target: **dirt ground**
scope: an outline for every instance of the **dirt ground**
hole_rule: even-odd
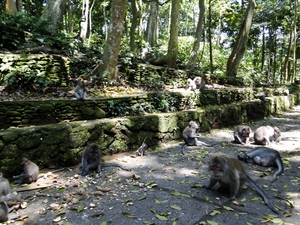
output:
[[[149,150],[145,156],[136,158],[134,152],[107,157],[103,160],[115,163],[132,171],[127,171],[114,167],[107,167],[103,168],[101,175],[95,173],[85,177],[80,176],[80,167],[68,168],[61,172],[46,175],[35,183],[24,187],[14,186],[13,189],[27,202],[27,207],[14,210],[9,216],[20,216],[19,220],[8,221],[9,224],[39,224],[48,225],[52,224],[77,225],[99,225],[112,224],[117,225],[150,224],[179,224],[183,225],[198,224],[235,224],[239,225],[262,224],[299,224],[300,200],[300,151],[299,135],[300,125],[300,105],[292,110],[281,115],[256,122],[250,125],[253,130],[263,125],[275,125],[279,127],[282,133],[282,139],[280,143],[274,143],[269,147],[280,151],[284,164],[285,172],[273,183],[269,183],[276,168],[266,168],[242,162],[250,175],[272,200],[279,212],[277,215],[266,206],[260,196],[250,187],[245,185],[234,202],[229,201],[227,197],[215,189],[207,190],[202,187],[209,179],[207,166],[211,157],[222,154],[236,158],[239,152],[251,150],[260,146],[251,143],[244,146],[232,143],[233,137],[233,127],[213,131],[208,134],[202,134],[202,141],[218,144],[213,147],[187,147],[183,156],[180,152],[183,142],[172,142],[166,143],[156,149]]]

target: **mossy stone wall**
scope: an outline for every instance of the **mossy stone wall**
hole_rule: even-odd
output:
[[[288,96],[277,96],[269,99],[265,102],[257,101],[227,104],[220,106],[211,106],[175,112],[149,114],[141,116],[134,116],[111,118],[106,118],[86,121],[62,122],[58,124],[36,126],[23,128],[11,128],[0,131],[0,170],[6,174],[16,174],[17,167],[15,167],[21,157],[25,156],[33,160],[41,167],[52,167],[71,166],[80,162],[81,156],[85,146],[90,142],[98,143],[103,154],[110,154],[128,151],[136,150],[147,136],[147,143],[150,148],[155,146],[159,143],[169,140],[180,140],[182,131],[187,125],[190,120],[195,120],[200,126],[201,131],[208,131],[214,128],[218,128],[242,123],[246,124],[251,121],[261,119],[274,113],[289,109],[296,103],[296,99],[294,95]]]

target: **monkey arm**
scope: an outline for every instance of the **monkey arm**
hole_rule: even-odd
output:
[[[243,145],[247,143],[243,142],[239,136],[240,135],[235,134],[237,135],[234,135],[235,141],[236,143],[243,144]]]

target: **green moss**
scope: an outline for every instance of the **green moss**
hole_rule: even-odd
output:
[[[19,149],[29,149],[34,148],[40,145],[41,143],[41,137],[39,133],[34,133],[30,134],[26,134],[23,136],[19,137],[16,143]]]

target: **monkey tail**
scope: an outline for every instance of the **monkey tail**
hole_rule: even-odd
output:
[[[271,183],[272,183],[276,180],[279,175],[284,172],[283,164],[281,159],[278,157],[275,159],[276,166],[277,164],[278,170],[274,173]]]
[[[270,199],[269,199],[261,188],[253,181],[249,175],[247,175],[247,180],[252,187],[259,193],[264,200],[264,201],[271,210],[277,214],[278,214],[278,212],[275,208],[273,204]]]
[[[181,152],[183,156],[184,154],[184,152],[182,151],[184,151],[186,146],[188,145],[186,143],[182,145]]]

